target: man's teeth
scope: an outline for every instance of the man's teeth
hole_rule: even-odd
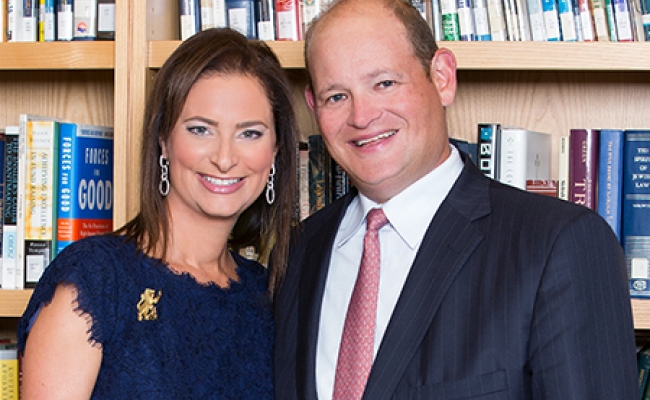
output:
[[[221,179],[210,177],[204,176],[204,179],[212,184],[220,186],[225,186],[232,185],[238,182],[240,180],[236,178],[230,179]]]
[[[397,132],[394,130],[389,132],[381,134],[375,137],[363,140],[357,141],[355,144],[360,147],[370,143],[385,139],[395,134]]]

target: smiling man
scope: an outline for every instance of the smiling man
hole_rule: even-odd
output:
[[[276,332],[275,363],[276,398],[333,400],[380,399],[633,399],[638,395],[633,328],[622,249],[607,224],[591,210],[559,200],[524,192],[486,178],[462,153],[448,143],[445,109],[452,104],[456,90],[456,65],[454,55],[447,49],[438,49],[428,26],[413,7],[401,0],[344,0],[334,3],[312,26],[306,37],[305,54],[310,81],[305,94],[331,156],[347,171],[357,190],[306,220],[293,239],[287,272],[275,302]]]

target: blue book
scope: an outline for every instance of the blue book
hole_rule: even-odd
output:
[[[544,17],[544,22],[546,37],[546,41],[561,41],[561,35],[559,19],[558,6],[556,0],[542,0],[542,6]]]
[[[498,179],[497,162],[498,138],[501,127],[499,123],[478,123],[478,148],[476,161],[479,168],[485,175],[491,178]]]
[[[200,11],[199,0],[179,0],[180,27],[181,35],[181,40],[185,40],[199,32],[201,28]]]
[[[71,243],[82,238],[112,231],[113,227],[113,167],[114,163],[113,128],[100,126],[69,123],[61,123],[59,130],[60,149],[59,162],[57,232],[56,255]]]
[[[643,28],[645,39],[645,41],[650,41],[650,0],[640,0]]]
[[[2,252],[3,256],[2,271],[2,289],[16,289],[17,227],[18,170],[19,162],[19,126],[7,126],[5,132],[4,169],[3,179],[4,183],[4,195],[2,221],[3,228],[2,237]]]
[[[255,14],[256,3],[255,0],[226,0],[226,10],[228,25],[231,28],[238,31],[244,35],[249,39],[257,39],[256,19]]]
[[[598,186],[597,209],[598,213],[606,220],[620,241],[621,237],[622,189],[621,185],[623,174],[623,131],[604,129],[600,131],[600,139],[598,169]]]
[[[627,130],[624,134],[623,200],[623,211],[621,237],[627,265],[630,293],[632,297],[650,297],[650,143],[650,130]]]

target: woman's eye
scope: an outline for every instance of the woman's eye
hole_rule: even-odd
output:
[[[254,130],[247,130],[243,132],[242,132],[241,136],[244,138],[249,139],[253,139],[262,136],[262,134],[260,131]]]
[[[209,133],[209,129],[207,127],[203,126],[192,126],[187,128],[188,131],[196,135],[204,135],[208,133]]]

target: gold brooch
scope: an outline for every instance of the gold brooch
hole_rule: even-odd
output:
[[[138,311],[138,321],[147,320],[151,321],[157,319],[157,311],[155,306],[161,298],[162,294],[162,290],[159,291],[157,295],[154,289],[147,288],[140,296],[140,300],[137,305]]]

